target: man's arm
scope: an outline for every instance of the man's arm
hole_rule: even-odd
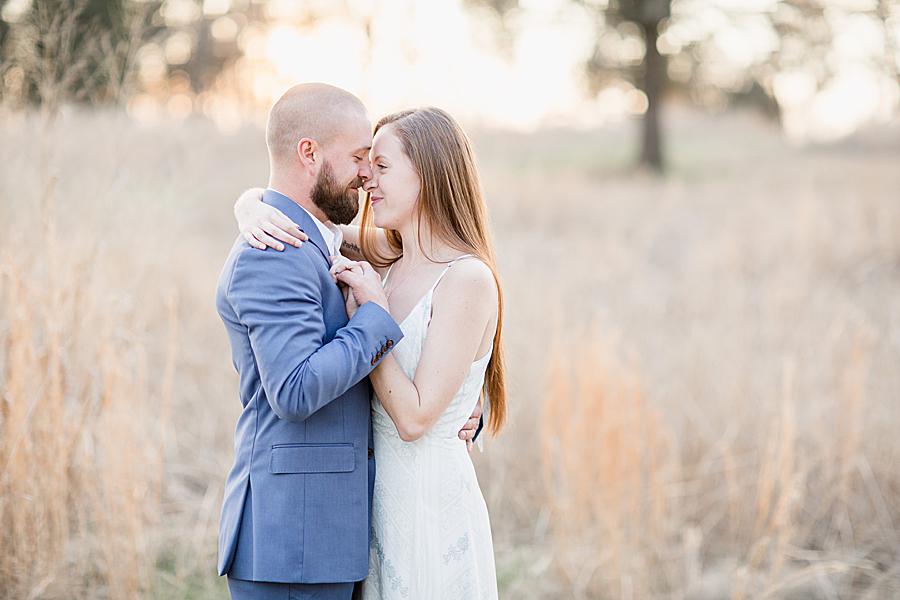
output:
[[[484,407],[482,396],[480,396],[472,413],[462,428],[458,433],[458,438],[466,442],[467,448],[470,452],[484,426],[483,406]],[[478,443],[480,448],[483,450],[483,441]]]
[[[325,328],[319,281],[310,258],[303,250],[288,247],[285,252],[244,251],[237,259],[227,296],[240,320],[248,329],[252,348],[267,398],[276,416],[291,421],[302,421],[341,395],[371,372],[380,361],[402,338],[403,334],[389,313],[374,302],[363,303],[344,328],[339,330],[331,342],[324,344]]]
[[[484,421],[483,417],[479,417],[479,420],[477,428],[471,441],[476,442],[478,437],[482,430],[484,425]]]

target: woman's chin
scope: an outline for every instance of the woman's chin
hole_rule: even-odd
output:
[[[388,223],[375,212],[373,215],[373,222],[376,227],[384,229],[388,229],[392,228],[390,223]]]

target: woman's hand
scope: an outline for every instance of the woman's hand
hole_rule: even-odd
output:
[[[361,275],[363,271],[361,266],[358,262],[350,260],[340,255],[330,257],[332,260],[332,265],[330,272],[334,280],[341,288],[345,301],[345,306],[348,318],[352,318],[359,306],[350,286],[343,282],[339,282],[337,277],[341,272],[349,270],[357,273]]]
[[[308,236],[290,219],[277,209],[262,202],[262,188],[252,188],[241,194],[234,207],[234,213],[241,234],[250,245],[264,251],[268,246],[282,252],[284,248],[283,242],[299,247],[301,243],[308,240]]]
[[[365,261],[348,261],[335,267],[336,272],[334,275],[338,282],[349,286],[357,304],[361,306],[371,301],[382,307],[385,311],[389,313],[389,305],[382,284],[382,280],[371,264]]]

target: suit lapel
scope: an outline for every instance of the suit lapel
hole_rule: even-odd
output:
[[[309,236],[309,241],[314,245],[325,260],[327,267],[331,267],[330,253],[314,220],[306,210],[286,196],[271,189],[265,189],[262,201],[278,209],[297,224],[301,230]]]

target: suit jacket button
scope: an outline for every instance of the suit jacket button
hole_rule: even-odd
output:
[[[374,457],[374,453],[372,448],[368,448],[368,458],[370,458],[370,459]]]

